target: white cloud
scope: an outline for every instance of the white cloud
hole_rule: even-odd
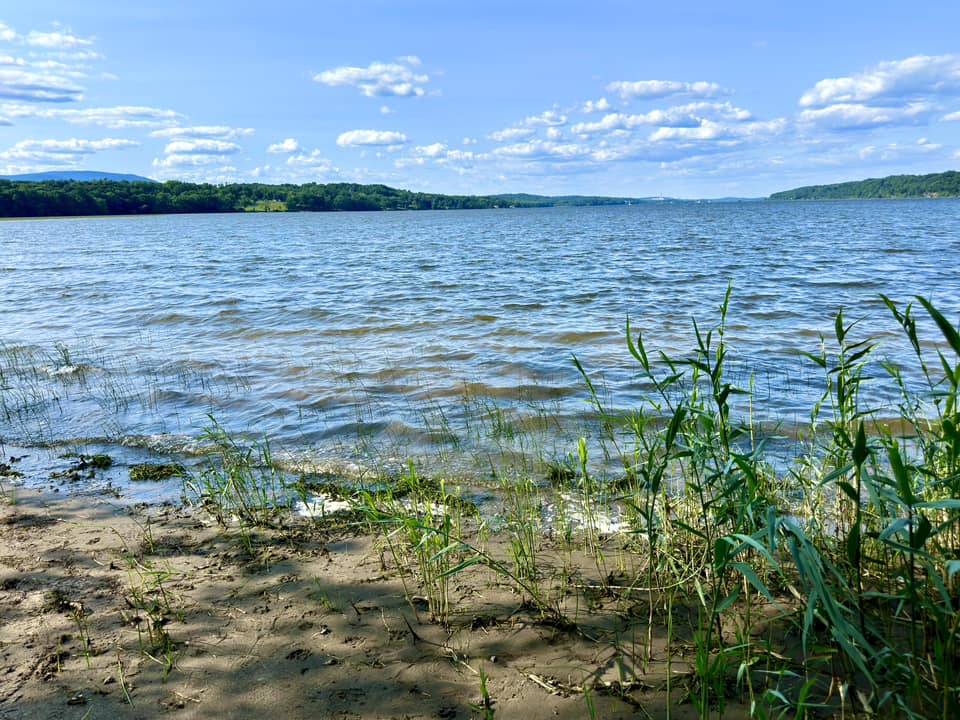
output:
[[[567,117],[558,111],[552,110],[542,112],[539,116],[528,117],[521,123],[527,127],[543,126],[557,126],[567,124]]]
[[[407,142],[407,138],[403,133],[391,131],[361,130],[353,130],[342,133],[337,139],[337,145],[344,147],[367,146],[386,146],[403,144]]]
[[[610,92],[615,92],[625,101],[636,99],[653,99],[662,98],[674,95],[689,95],[699,97],[713,97],[730,93],[718,84],[704,81],[688,82],[653,80],[644,80],[642,81],[617,81],[609,83],[606,89]]]
[[[299,151],[300,149],[299,143],[293,138],[287,138],[281,142],[270,145],[267,149],[267,153],[293,153]]]
[[[227,126],[193,126],[191,127],[181,127],[169,128],[152,132],[150,136],[161,138],[204,138],[224,140],[231,140],[243,136],[253,135],[256,131],[251,128],[234,128]]]
[[[953,112],[946,115],[941,118],[941,120],[947,122],[960,121],[960,111],[956,111],[958,112]]]
[[[4,23],[0,22],[0,41],[7,42],[12,42],[17,38],[17,34],[14,30]]]
[[[489,160],[491,156],[487,154],[448,148],[446,144],[438,142],[430,145],[413,147],[405,156],[395,160],[394,165],[399,168],[414,167],[423,167],[430,163],[449,169],[461,175],[473,172],[475,167],[478,162]]]
[[[478,143],[478,141],[476,138],[468,137],[464,137],[461,142],[461,144],[466,145],[474,145]]]
[[[163,172],[168,176],[187,178],[197,181],[216,182],[231,175],[236,169],[225,165],[227,158],[241,152],[241,146],[231,140],[254,133],[252,129],[223,126],[196,126],[171,128],[152,132],[150,136],[170,139],[164,149],[165,157],[153,159],[153,167]],[[204,168],[202,173],[189,175],[190,168]]]
[[[498,148],[493,151],[494,155],[505,157],[524,158],[549,158],[562,160],[567,159],[581,158],[589,155],[589,149],[571,143],[561,144],[550,141],[536,139],[523,143],[519,143]]]
[[[444,144],[439,142],[426,146],[417,146],[413,151],[427,157],[435,158],[446,154],[448,147]]]
[[[898,107],[877,107],[856,103],[841,103],[822,108],[801,111],[799,118],[800,122],[812,124],[824,128],[840,130],[883,126],[890,125],[917,124],[926,120],[933,114],[935,109],[931,104],[918,102]]]
[[[908,144],[891,143],[884,146],[865,146],[859,150],[858,155],[861,160],[870,160],[887,161],[899,159],[905,156],[913,156],[939,152],[944,147],[940,144],[932,143],[921,137],[916,143]]]
[[[0,99],[7,99],[36,102],[68,102],[81,100],[83,89],[61,75],[53,73],[39,73],[26,70],[1,67],[0,72]]]
[[[43,166],[70,166],[78,164],[84,157],[102,151],[119,150],[139,146],[138,142],[124,139],[112,138],[93,140],[72,138],[65,140],[27,140],[18,142],[9,149],[0,153],[0,161],[19,163],[28,162]]]
[[[212,139],[189,139],[187,140],[175,140],[167,144],[164,150],[165,154],[170,155],[227,155],[239,152],[241,148],[235,143]]]
[[[576,134],[586,134],[619,130],[628,130],[643,126],[686,127],[699,127],[704,120],[717,120],[739,122],[744,122],[752,119],[752,114],[748,111],[734,106],[728,102],[721,103],[698,102],[664,109],[656,109],[647,113],[637,114],[611,113],[596,122],[575,124],[570,130]]]
[[[738,125],[729,125],[704,118],[697,127],[660,127],[647,138],[652,142],[660,142],[668,140],[689,141],[708,141],[715,140],[731,142],[738,141],[745,138],[779,134],[786,128],[786,121],[782,119],[770,121],[745,123]]]
[[[77,153],[91,153],[99,151],[138,146],[139,143],[131,140],[114,138],[107,138],[99,140],[93,140],[72,138],[65,140],[28,140],[19,142],[14,145],[15,149],[31,151]]]
[[[388,106],[384,105],[380,107],[380,115],[391,115],[396,113],[396,111]]]
[[[595,112],[606,112],[612,108],[612,106],[606,98],[601,98],[596,101],[586,101],[580,111],[588,115]]]
[[[26,43],[31,46],[59,50],[69,50],[80,47],[93,45],[93,39],[80,38],[68,33],[54,32],[47,33],[35,31],[31,31],[26,39]]]
[[[923,56],[919,55],[897,61],[884,62],[856,75],[821,80],[800,98],[800,106],[808,108],[842,104],[857,104],[872,103],[894,105],[901,101],[928,97],[934,95],[960,95],[960,55]]]
[[[491,133],[486,137],[497,142],[501,142],[523,138],[532,136],[536,131],[531,128],[509,128],[503,130]]]
[[[152,166],[156,168],[167,169],[172,169],[180,167],[204,167],[218,164],[223,162],[224,158],[220,155],[198,154],[184,154],[172,153],[161,159],[156,157],[152,162]]]
[[[350,86],[358,88],[366,97],[380,97],[393,96],[397,97],[424,96],[426,92],[423,86],[431,80],[428,75],[415,72],[412,68],[420,66],[419,58],[409,56],[400,60],[406,64],[374,62],[365,68],[349,66],[339,67],[316,74],[312,79],[328,86]]]
[[[696,140],[713,140],[726,135],[726,129],[715,121],[704,120],[698,127],[660,127],[647,138],[652,142],[658,142],[666,140],[681,140],[685,141]]]
[[[309,153],[303,152],[290,156],[285,163],[290,166],[310,168],[325,170],[333,169],[331,161],[323,157],[320,150],[316,149]]]
[[[60,108],[42,107],[20,104],[22,105],[4,105],[0,109],[10,117],[19,118],[37,118],[55,120],[62,120],[71,124],[100,126],[112,129],[160,127],[177,122],[184,116],[174,111],[140,106],[121,106],[109,108],[67,109]]]

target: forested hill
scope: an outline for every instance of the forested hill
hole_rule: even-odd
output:
[[[631,199],[581,196],[557,198],[528,195],[459,196],[413,192],[380,185],[365,185],[344,183],[292,185],[241,184],[217,185],[176,182],[120,182],[109,180],[16,181],[0,179],[0,217],[21,217],[181,213],[392,210],[471,209],[515,207],[537,207],[574,204],[585,205],[630,203]]]
[[[410,192],[381,185],[331,184],[282,185],[242,184],[221,185],[195,184],[173,181],[164,183],[142,182],[84,181],[29,182],[0,180],[0,217],[25,217],[56,216],[265,211],[281,211],[414,210],[433,209],[488,208],[501,206],[505,202],[496,197],[455,196]]]
[[[835,184],[802,187],[772,194],[769,200],[832,200],[851,199],[898,198],[960,197],[960,171],[947,172],[924,175],[900,175],[881,178]]]

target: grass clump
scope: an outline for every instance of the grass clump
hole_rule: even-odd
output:
[[[155,482],[165,480],[176,477],[186,477],[187,472],[183,465],[175,463],[143,463],[132,465],[129,470],[129,477],[132,482]]]
[[[960,587],[957,576],[960,570],[960,334],[927,299],[917,301],[943,337],[930,362],[910,305],[902,309],[885,297],[884,302],[907,336],[927,385],[919,393],[909,389],[901,370],[888,360],[878,363],[901,393],[896,423],[862,402],[861,391],[875,366],[876,342],[854,338],[856,325],[837,313],[832,340],[822,339],[821,353],[807,355],[824,372],[825,390],[811,412],[811,433],[800,459],[784,471],[766,460],[766,440],[757,441],[748,421],[736,418],[735,398],[752,407],[750,392],[727,381],[724,371],[729,351],[725,331],[729,288],[716,327],[705,332],[694,322],[695,351],[687,357],[653,356],[628,326],[628,346],[649,392],[643,405],[630,413],[607,413],[585,370],[579,364],[595,407],[603,437],[622,462],[628,482],[620,500],[633,511],[639,576],[633,586],[646,588],[650,628],[656,623],[653,608],[675,591],[694,600],[692,680],[686,692],[701,717],[722,716],[730,694],[748,697],[755,716],[772,717],[786,710],[801,716],[819,710],[917,718],[954,717],[960,712]],[[761,610],[782,628],[778,638],[759,636]],[[800,640],[794,647],[784,640],[793,634]]]
[[[273,526],[282,520],[284,510],[289,506],[291,495],[288,484],[271,460],[270,447],[267,441],[248,445],[230,434],[211,417],[212,425],[207,428],[203,437],[212,447],[209,462],[196,476],[191,475],[184,478],[184,494],[187,501],[202,507],[225,529],[236,521],[244,535],[249,540],[248,528]]]

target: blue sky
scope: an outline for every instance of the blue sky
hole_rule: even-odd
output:
[[[0,4],[0,174],[76,169],[130,172],[155,178],[213,182],[379,182],[412,190],[479,194],[510,192],[692,197],[759,196],[801,185],[895,174],[939,172],[960,167],[960,2],[715,2],[655,3],[607,0],[532,2],[429,0],[273,1],[25,0]]]

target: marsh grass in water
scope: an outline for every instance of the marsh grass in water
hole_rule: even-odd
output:
[[[729,288],[716,325],[706,330],[693,322],[694,350],[688,355],[654,354],[628,324],[628,346],[647,392],[642,403],[628,413],[611,411],[584,366],[577,362],[593,405],[600,445],[623,468],[620,476],[595,476],[585,438],[568,461],[541,465],[557,487],[536,481],[522,467],[511,476],[501,473],[501,556],[470,543],[462,519],[439,496],[429,511],[424,504],[389,504],[369,493],[361,500],[372,526],[381,528],[399,564],[413,558],[434,619],[446,623],[451,615],[446,581],[478,564],[506,579],[545,616],[577,628],[597,591],[613,595],[644,613],[640,633],[611,641],[633,669],[666,662],[669,693],[685,696],[703,718],[723,716],[731,697],[747,703],[752,717],[773,718],[838,713],[949,719],[960,713],[960,612],[960,405],[960,333],[928,300],[916,300],[942,336],[934,348],[920,339],[913,304],[902,308],[883,298],[919,362],[927,387],[909,389],[898,366],[876,357],[879,347],[838,311],[831,336],[821,338],[821,351],[807,356],[824,375],[824,391],[810,413],[810,429],[793,464],[768,460],[768,442],[736,408],[753,408],[752,381],[740,388],[725,374],[732,350],[726,339]],[[544,508],[574,490],[589,509],[575,533],[544,526]],[[610,503],[622,508],[631,525],[613,560],[599,518]],[[862,387],[887,380],[900,396],[895,418],[889,408],[863,405]],[[541,542],[550,535],[560,538],[564,572],[547,577],[541,566]],[[581,582],[584,570],[573,562],[575,548],[594,561],[598,584]],[[480,416],[495,437],[506,438],[504,418],[487,411]],[[561,523],[573,513],[568,499],[552,518]],[[653,641],[659,625],[666,625],[666,647]],[[676,659],[681,647],[693,650],[689,662]],[[585,685],[585,700],[593,713],[593,699]]]
[[[184,495],[187,500],[204,508],[224,529],[236,520],[245,538],[250,528],[273,525],[282,519],[282,511],[290,505],[292,497],[288,482],[272,462],[269,441],[248,444],[227,432],[211,417],[211,423],[202,439],[211,446],[207,466],[196,475],[186,475],[183,481]]]
[[[602,693],[630,694],[648,674],[662,673],[670,702],[689,701],[702,718],[722,717],[734,701],[758,719],[833,715],[952,719],[960,712],[960,332],[925,298],[905,307],[883,298],[918,366],[923,384],[881,354],[882,348],[842,311],[807,361],[822,377],[822,393],[812,407],[792,461],[770,450],[775,429],[759,433],[751,417],[758,404],[751,376],[728,372],[735,361],[727,326],[729,287],[713,326],[693,322],[690,353],[659,353],[627,323],[627,348],[644,395],[626,411],[578,360],[591,411],[568,448],[547,447],[550,425],[546,408],[531,421],[465,392],[459,416],[433,405],[422,413],[442,455],[489,441],[474,459],[489,497],[478,506],[446,475],[426,471],[412,460],[398,474],[395,454],[402,446],[338,496],[354,504],[347,520],[380,534],[382,553],[400,575],[411,609],[449,628],[469,612],[469,597],[455,601],[450,591],[458,575],[487,571],[498,586],[511,588],[517,607],[545,627],[597,643],[617,667],[617,681],[584,680],[578,690],[592,715]],[[296,484],[279,470],[267,441],[250,442],[231,435],[213,420],[204,437],[212,452],[203,468],[182,477],[184,496],[226,528],[237,527],[249,547],[256,527],[280,525],[291,502],[313,490],[305,478]],[[130,565],[129,604],[139,612],[144,652],[171,666],[177,648],[164,628],[177,609],[166,593],[170,570],[136,563]],[[357,452],[368,453],[376,407],[357,405]],[[7,351],[3,377],[9,382],[14,353]],[[482,694],[478,712],[491,713],[495,705]],[[863,399],[894,396],[895,407]]]

